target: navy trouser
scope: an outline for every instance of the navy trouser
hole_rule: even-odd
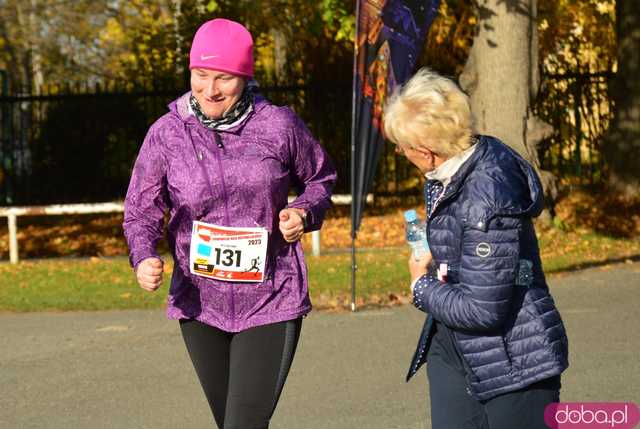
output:
[[[556,376],[529,386],[523,389],[498,396],[486,401],[479,401],[468,394],[464,374],[452,366],[441,355],[429,353],[427,360],[427,372],[431,405],[431,413],[432,429],[549,429],[544,422],[544,410],[547,404],[559,401],[560,376]]]
[[[181,320],[180,324],[183,337],[189,354],[219,429],[267,429],[282,390],[294,356],[301,329],[302,318],[294,320],[255,327],[238,333],[229,333],[194,320]]]

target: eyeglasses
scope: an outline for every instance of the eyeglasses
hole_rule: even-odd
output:
[[[435,152],[427,148],[423,147],[420,148],[420,150],[410,147],[406,147],[404,148],[399,145],[395,145],[395,150],[394,148],[395,153],[401,155],[405,156],[407,155],[406,151],[418,151],[422,152],[425,151],[430,152],[433,156],[437,156],[439,155]]]

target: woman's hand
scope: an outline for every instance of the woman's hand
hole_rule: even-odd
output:
[[[151,257],[143,260],[138,264],[135,271],[137,280],[141,288],[150,292],[153,292],[161,286],[163,279],[163,266],[164,264],[162,260],[156,257]]]
[[[297,241],[301,238],[304,232],[304,224],[302,216],[301,209],[291,208],[285,208],[279,212],[279,228],[285,240],[290,243]]]
[[[419,259],[415,259],[412,253],[409,259],[409,269],[412,283],[417,279],[427,273],[427,269],[428,265],[432,262],[432,255],[430,251],[428,251],[425,256],[424,256]]]

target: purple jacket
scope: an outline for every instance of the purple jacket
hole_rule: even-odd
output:
[[[163,235],[164,213],[169,210],[168,241],[175,262],[168,299],[167,314],[170,319],[192,318],[229,332],[238,332],[251,327],[297,318],[311,311],[305,262],[301,243],[285,243],[278,227],[278,212],[285,207],[303,208],[307,211],[308,231],[320,229],[336,178],[336,172],[328,156],[298,116],[288,108],[274,105],[257,96],[254,111],[243,123],[232,129],[218,133],[223,147],[216,144],[214,132],[205,128],[189,110],[187,93],[169,105],[170,111],[155,122],[150,128],[135,163],[125,202],[124,229],[130,251],[130,262],[134,267],[143,259],[157,255],[156,245]],[[189,271],[189,250],[192,224],[194,220],[225,226],[266,228],[269,232],[265,278],[261,283],[225,282],[192,275]],[[288,193],[293,186],[299,195],[292,204],[287,204]]]

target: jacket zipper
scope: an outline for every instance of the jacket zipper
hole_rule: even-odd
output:
[[[195,143],[192,137],[189,129],[185,129],[189,138],[194,152],[194,156],[196,157],[197,163],[205,179],[209,192],[210,198],[214,199],[214,193],[211,181],[210,176],[206,168],[203,164],[203,157],[202,152],[197,150]],[[201,215],[199,212],[197,221],[201,219]]]
[[[215,145],[214,152],[218,168],[222,189],[225,218],[225,226],[230,226],[230,220],[228,206],[228,198],[224,176],[224,172],[221,160],[221,153],[224,149],[221,138],[217,132],[213,131]],[[232,286],[230,289],[230,298],[231,320],[232,327],[235,327],[235,305],[234,290]]]
[[[455,332],[451,329],[451,333],[453,337],[453,344],[467,373],[466,377],[465,377],[467,385],[466,388],[466,393],[473,397],[473,394],[471,389],[469,377],[470,377],[472,373],[470,367],[466,361],[459,347]],[[437,204],[433,207],[431,215],[427,215],[427,220],[425,225],[426,229],[427,242],[430,243],[430,229],[429,227],[431,220],[434,216],[437,209],[445,202],[458,192],[458,190],[449,195],[444,195],[446,188],[444,188],[441,195],[437,200]]]
[[[226,226],[230,226],[230,221],[228,207],[228,198],[224,176],[224,172],[222,166],[221,157],[221,153],[224,149],[220,136],[217,132],[213,131],[214,135],[214,140],[217,147],[214,151],[219,170],[219,172],[223,194],[224,209]]]

